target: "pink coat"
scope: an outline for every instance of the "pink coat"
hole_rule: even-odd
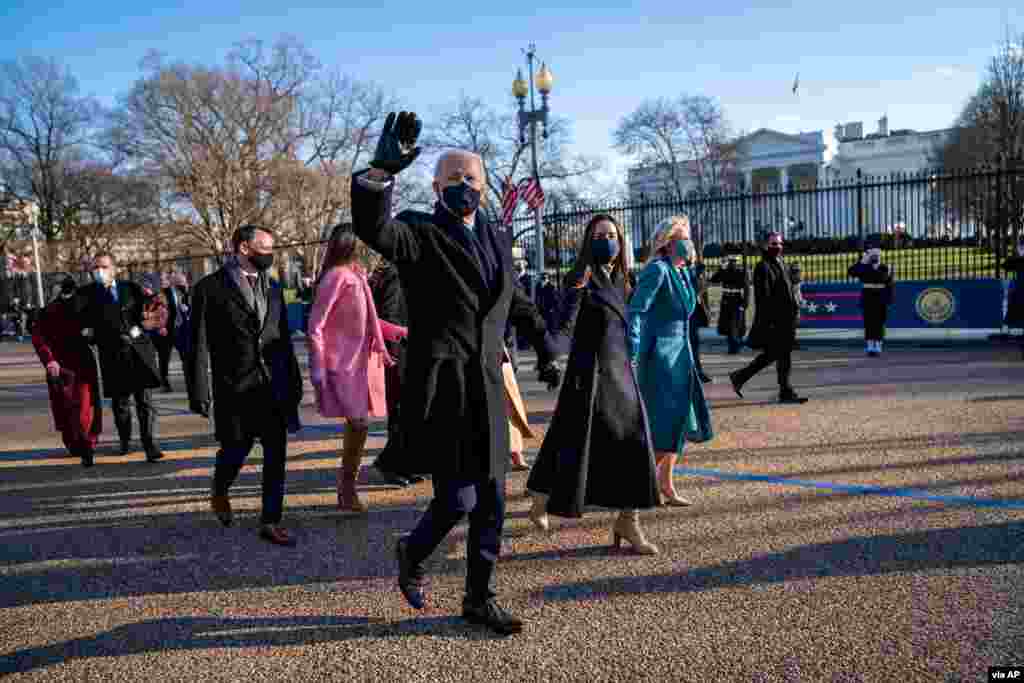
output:
[[[322,378],[316,392],[322,417],[341,417],[358,418],[386,416],[384,367],[390,360],[383,341],[394,341],[406,335],[406,328],[379,320],[366,278],[361,269],[341,265],[325,273],[319,283],[309,316],[308,331],[312,375]]]

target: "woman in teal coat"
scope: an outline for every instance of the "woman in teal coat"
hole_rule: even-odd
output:
[[[695,249],[690,237],[689,220],[684,216],[674,216],[660,222],[650,245],[650,260],[642,272],[629,304],[629,343],[641,390],[647,410],[658,469],[658,487],[665,504],[681,506],[692,504],[676,493],[673,482],[673,469],[687,442],[702,442],[710,440],[713,434],[708,406],[693,358],[688,329],[691,314],[697,303],[697,291],[689,267],[695,260]]]

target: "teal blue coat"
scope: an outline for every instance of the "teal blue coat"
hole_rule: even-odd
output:
[[[713,435],[709,409],[693,360],[689,337],[689,318],[697,303],[696,289],[688,272],[681,273],[663,257],[650,262],[641,273],[628,307],[630,349],[637,366],[637,377],[648,414],[654,450],[683,452],[686,441],[701,442],[710,440]]]

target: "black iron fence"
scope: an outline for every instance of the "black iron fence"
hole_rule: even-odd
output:
[[[551,200],[543,212],[545,270],[561,278],[572,267],[586,223],[597,213],[611,214],[628,234],[638,266],[645,257],[644,249],[661,219],[678,214],[689,215],[694,237],[707,263],[713,266],[728,251],[741,254],[749,267],[760,254],[759,245],[770,230],[783,233],[788,260],[801,266],[805,280],[821,282],[846,281],[848,268],[859,256],[866,238],[879,237],[886,262],[894,266],[898,280],[1003,278],[1002,261],[1024,235],[1024,162],[1002,168],[953,173],[931,172],[874,177],[864,176],[824,183],[798,184],[789,187],[677,200],[641,196],[626,204],[568,205]],[[323,241],[278,243],[274,271],[293,299],[302,295],[304,277],[312,276]],[[191,284],[218,267],[220,259],[211,253],[118,264],[123,276],[137,281],[147,274],[182,273]],[[35,273],[14,275],[5,271],[0,274],[0,311],[6,310],[15,298],[34,307],[39,299]],[[512,231],[522,256],[536,269],[536,234],[532,214],[514,219]],[[44,300],[49,301],[60,281],[69,275],[84,283],[89,274],[78,271],[43,273]]]
[[[676,200],[640,196],[633,202],[611,205],[566,205],[550,201],[543,216],[546,270],[561,276],[571,267],[587,222],[598,213],[610,214],[626,231],[638,262],[645,258],[644,249],[661,219],[681,213],[690,217],[694,238],[705,259],[713,264],[727,251],[741,254],[747,262],[759,256],[759,244],[771,230],[783,234],[789,260],[800,264],[806,279],[822,282],[847,280],[847,267],[858,258],[868,237],[880,238],[886,261],[895,267],[898,279],[964,279],[1002,277],[1001,256],[1008,254],[1024,231],[1024,165],[1014,164],[1007,168],[952,173],[930,172],[873,177],[858,175],[851,179],[799,184],[787,187]],[[524,256],[535,269],[536,238],[532,215],[513,220],[513,232]]]

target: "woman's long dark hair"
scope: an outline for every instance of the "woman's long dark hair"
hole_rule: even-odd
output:
[[[348,266],[355,262],[357,257],[357,252],[360,242],[354,232],[352,223],[347,222],[336,225],[332,230],[315,285],[318,286],[321,279],[325,273],[338,266]]]
[[[631,288],[626,265],[627,251],[628,247],[623,229],[612,215],[600,213],[593,216],[586,226],[578,255],[572,272],[577,274],[577,280],[573,285],[578,288],[584,287],[589,281],[594,271],[594,265],[592,249],[593,233],[598,223],[605,221],[612,223],[616,228],[619,245],[619,253],[612,262],[611,281],[616,282],[618,277],[623,280],[627,296],[630,292]]]

